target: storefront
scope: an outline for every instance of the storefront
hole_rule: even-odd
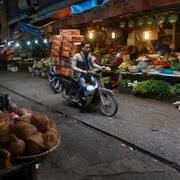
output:
[[[177,1],[162,1],[157,1],[150,5],[149,1],[127,1],[129,2],[124,2],[116,6],[116,3],[110,5],[103,8],[95,9],[90,10],[81,14],[62,18],[62,21],[50,27],[56,26],[56,29],[70,28],[75,27],[80,30],[82,35],[91,43],[93,55],[97,57],[96,63],[108,66],[111,68],[111,73],[105,73],[104,83],[111,84],[109,87],[116,87],[120,84],[119,79],[139,80],[140,81],[148,79],[162,80],[171,84],[176,84],[180,82],[180,74],[179,70],[180,64],[179,48],[180,32],[179,26],[180,22],[178,11],[179,5]],[[96,19],[94,18],[96,14]]]

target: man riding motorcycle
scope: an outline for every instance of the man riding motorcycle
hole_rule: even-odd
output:
[[[102,69],[103,67],[100,66],[95,63],[94,61],[96,58],[90,54],[90,44],[87,42],[82,42],[81,45],[81,52],[74,55],[74,56],[72,60],[72,68],[74,71],[74,78],[78,80],[80,87],[79,94],[80,104],[82,107],[85,101],[85,97],[84,96],[87,85],[87,83],[94,85],[95,84],[95,80],[94,77],[88,74],[88,71],[94,69],[94,68],[98,69]]]

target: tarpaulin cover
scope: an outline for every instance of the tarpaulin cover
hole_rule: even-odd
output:
[[[19,29],[24,32],[28,32],[33,34],[34,35],[38,35],[36,36],[42,35],[42,33],[41,31],[38,27],[34,26],[30,25],[32,24],[22,23],[24,22],[19,22],[18,25]]]
[[[71,14],[74,14],[83,12],[90,9],[98,6],[102,6],[106,4],[108,0],[85,0],[84,2],[77,4],[71,5]]]

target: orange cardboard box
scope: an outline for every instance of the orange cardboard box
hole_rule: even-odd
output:
[[[56,46],[61,47],[62,45],[62,41],[57,40],[53,40],[52,42],[52,46]]]
[[[73,42],[82,42],[83,41],[85,37],[81,35],[70,35],[72,36],[68,35],[70,36],[63,36],[63,41],[66,40],[64,41]]]
[[[68,41],[68,37],[64,37],[62,45],[64,47],[70,47],[71,48],[73,44],[72,42]]]
[[[80,35],[80,30],[76,29],[64,29],[60,30],[60,35],[65,36],[79,35]]]
[[[60,74],[65,75],[63,76],[68,76],[72,77],[73,75],[73,70],[72,69],[63,67],[59,65],[60,66],[56,66],[57,73]]]
[[[71,68],[71,61],[69,60],[65,60],[61,59],[60,61],[60,65],[66,68]]]
[[[63,37],[60,35],[54,35],[53,38],[53,40],[62,41]]]
[[[59,52],[60,51],[60,47],[56,45],[53,45],[52,47],[52,51],[56,51]]]
[[[54,57],[51,59],[53,59],[53,63],[56,65],[59,65],[60,64],[59,59],[59,57],[52,56]]]
[[[71,56],[74,56],[77,52],[78,54],[79,46],[74,44],[73,44],[71,51]]]
[[[69,58],[70,56],[70,51],[62,51],[61,54],[63,56]]]
[[[52,50],[52,56],[57,57],[59,57],[59,52],[55,50]]]
[[[68,46],[62,46],[62,51],[71,51],[72,48]]]

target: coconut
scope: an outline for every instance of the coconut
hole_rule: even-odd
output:
[[[9,112],[17,112],[18,108],[16,104],[14,103],[10,103],[8,109]]]
[[[27,150],[28,154],[36,154],[40,153],[45,149],[44,145],[44,141],[42,133],[38,132],[37,132],[31,136],[27,141]]]
[[[50,132],[50,130],[48,131],[47,132],[43,134],[44,142],[44,146],[45,144],[46,149],[48,149],[48,150],[55,146],[58,142],[59,138],[59,136],[56,132],[51,130]]]
[[[27,123],[28,122],[18,121],[14,126],[12,129],[12,131],[15,135],[21,139],[25,140],[25,141],[35,133],[37,132],[37,128],[31,124]]]
[[[25,142],[21,139],[18,138],[15,134],[11,134],[9,138],[9,142],[7,144],[7,148],[13,156],[20,156],[24,154],[25,150]]]
[[[22,109],[17,110],[17,114],[20,116],[22,116],[28,113],[26,109],[24,108],[20,108]]]
[[[33,114],[32,115],[31,120],[31,124],[33,124],[38,130],[39,131],[43,133],[47,131],[48,130],[50,125],[50,121],[48,117],[46,115],[39,113],[35,113]]]

